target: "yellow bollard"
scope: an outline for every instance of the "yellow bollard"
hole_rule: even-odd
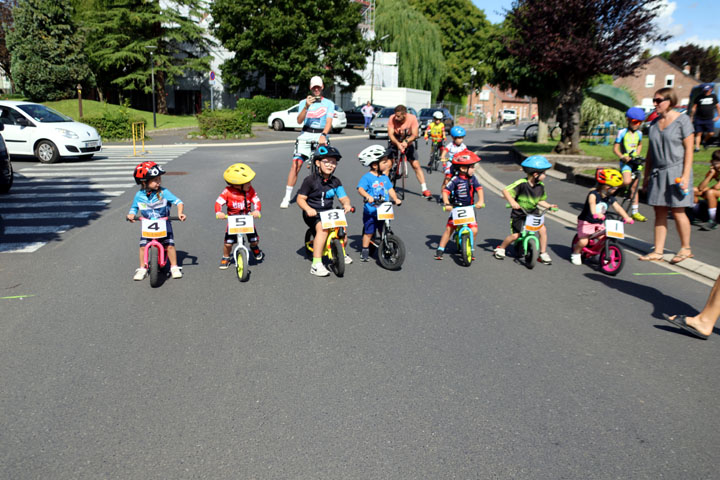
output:
[[[133,142],[133,156],[138,156],[136,144],[138,139],[140,139],[142,147],[141,155],[147,153],[145,149],[144,138],[145,137],[144,132],[145,129],[144,122],[135,122],[131,124],[132,128]]]

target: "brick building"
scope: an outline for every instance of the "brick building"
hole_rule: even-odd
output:
[[[485,84],[478,93],[473,92],[468,98],[468,111],[482,113],[490,112],[493,119],[497,118],[497,112],[507,108],[511,108],[516,110],[519,119],[528,119],[537,114],[537,101],[528,97],[520,97],[515,90],[502,91],[495,87]]]
[[[648,112],[654,109],[652,101],[654,92],[661,88],[668,87],[674,88],[678,96],[680,106],[688,106],[691,89],[697,85],[701,84],[700,80],[686,73],[679,67],[660,56],[654,56],[643,66],[636,70],[634,74],[630,76],[618,78],[613,81],[615,86],[628,88],[635,94],[640,106]]]

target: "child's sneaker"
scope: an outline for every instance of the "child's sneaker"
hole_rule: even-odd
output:
[[[289,208],[289,203],[290,203],[288,199],[283,199],[280,205],[280,208],[285,209]]]
[[[647,218],[645,216],[638,212],[636,212],[632,214],[631,218],[636,221],[641,222],[646,222],[647,220]]]
[[[134,275],[133,280],[137,281],[141,281],[146,277],[147,273],[147,269],[145,268],[137,268]]]
[[[219,269],[228,269],[231,262],[231,258],[229,257],[222,257],[220,262],[219,265]]]
[[[538,259],[541,263],[549,265],[553,262],[551,258],[547,252],[541,252]]]
[[[260,261],[262,261],[264,257],[264,253],[262,250],[258,249],[257,252],[253,252],[255,260],[259,262]]]
[[[505,249],[499,248],[499,247],[494,249],[494,257],[498,259],[503,260],[505,257],[506,256]]]
[[[345,265],[350,265],[352,262],[352,258],[350,258],[350,255],[345,255]]]
[[[436,250],[435,259],[438,260],[442,260],[444,252],[444,250],[438,249]]]
[[[361,255],[361,262],[368,262],[369,260],[369,253],[365,252],[364,251]]]
[[[321,262],[316,264],[312,264],[310,272],[313,275],[317,276],[322,277],[328,276],[330,273]]]
[[[581,254],[576,254],[572,253],[570,259],[572,264],[575,265],[581,265],[582,263],[581,258]]]
[[[710,231],[714,230],[718,228],[718,223],[712,220],[711,220],[701,226],[699,230],[706,231]]]
[[[175,279],[183,278],[182,267],[175,265],[177,266],[171,266],[170,270],[172,278]]]

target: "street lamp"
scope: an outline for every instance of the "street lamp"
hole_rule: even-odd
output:
[[[376,51],[381,48],[381,42],[386,39],[391,35],[388,34],[378,39],[374,39],[371,41],[371,45],[373,52],[372,58],[371,75],[371,94],[370,101],[371,105],[374,105],[373,99],[374,97],[374,75],[375,59]]]
[[[155,94],[154,71],[154,52],[157,48],[157,46],[147,45],[145,48],[150,52],[151,58],[151,75],[152,97],[153,123],[155,129],[157,128],[156,117],[156,105]]]

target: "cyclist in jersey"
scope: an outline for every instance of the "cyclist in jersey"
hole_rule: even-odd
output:
[[[335,104],[330,100],[322,96],[324,85],[321,77],[315,75],[310,82],[311,94],[299,103],[299,113],[296,121],[302,125],[302,133],[297,139],[287,182],[285,195],[281,203],[280,208],[288,208],[292,196],[292,192],[297,180],[299,172],[304,161],[309,158],[312,153],[311,145],[314,141],[319,145],[328,145],[328,134],[332,127],[332,119],[334,114]]]
[[[404,105],[398,105],[395,109],[395,113],[390,116],[388,123],[388,135],[389,139],[388,150],[390,158],[398,159],[400,153],[405,152],[408,161],[412,167],[420,184],[423,197],[430,199],[432,195],[425,182],[425,179],[418,160],[416,143],[415,142],[419,136],[419,125],[416,116],[408,112]]]
[[[633,183],[632,174],[638,167],[639,163],[633,161],[640,157],[642,149],[642,132],[638,130],[645,119],[645,111],[638,107],[631,107],[626,113],[628,124],[627,128],[619,130],[614,143],[613,152],[620,159],[620,164],[619,168],[623,177],[623,184],[635,192],[631,204],[631,217],[635,220],[641,222],[647,221],[646,217],[639,213],[639,190],[637,187],[639,180],[638,176]]]

